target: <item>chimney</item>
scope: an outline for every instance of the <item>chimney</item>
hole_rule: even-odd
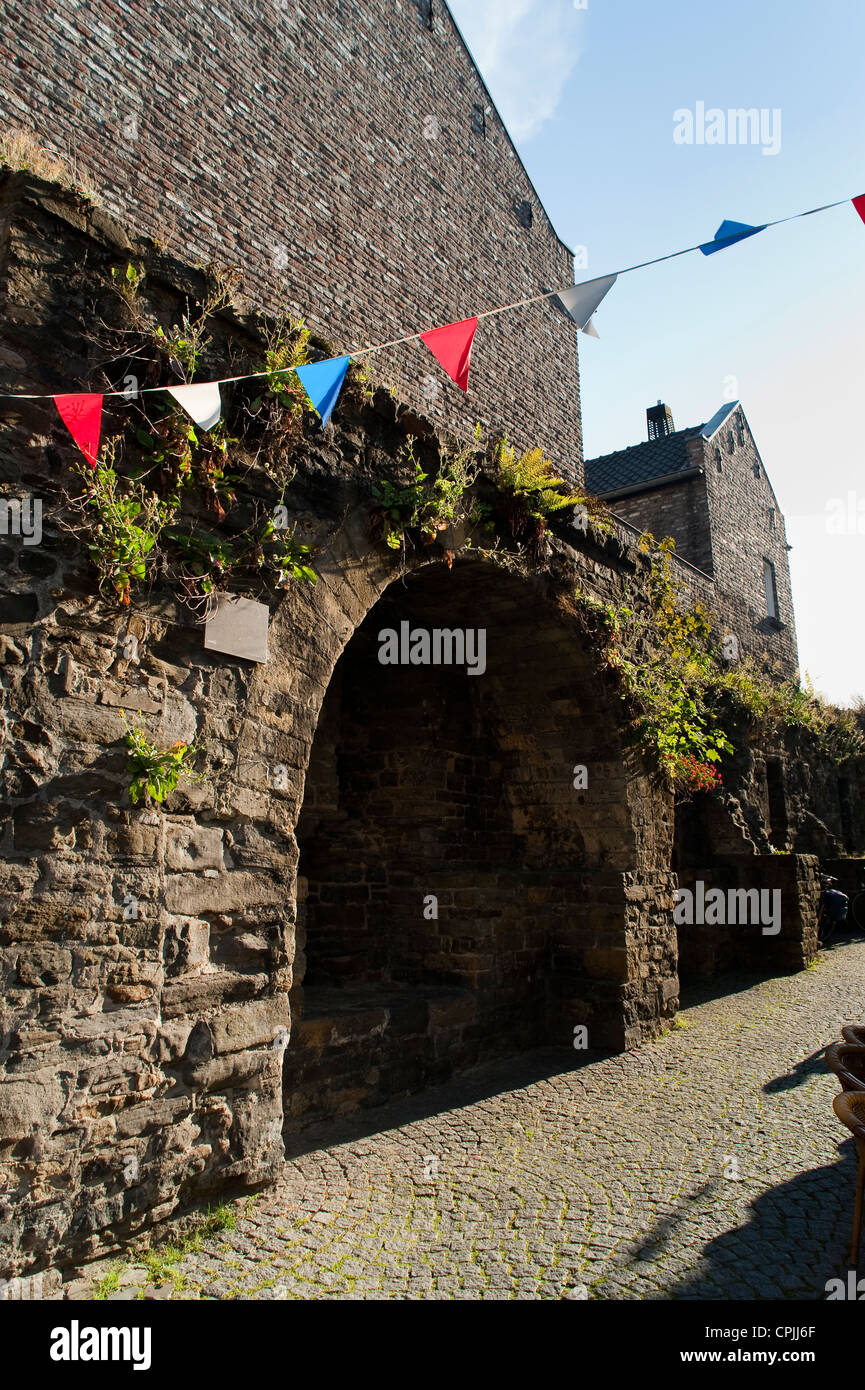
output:
[[[659,399],[655,406],[647,408],[646,413],[648,429],[648,439],[652,441],[673,433],[675,429],[673,418],[669,407]]]

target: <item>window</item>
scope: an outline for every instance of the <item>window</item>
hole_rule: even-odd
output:
[[[768,521],[769,529],[774,530],[776,522],[776,513],[774,508],[768,508]]]
[[[771,561],[764,559],[763,564],[763,573],[768,617],[778,620],[779,614],[775,567]]]
[[[727,433],[727,449],[728,453],[733,453],[735,445],[734,436],[731,428]]]
[[[530,229],[533,224],[533,211],[531,203],[528,200],[515,198],[514,203],[514,211],[520,225],[526,229]]]
[[[756,462],[752,466],[752,472],[755,479],[759,479],[761,475],[760,464]]]
[[[715,451],[716,464],[718,473],[723,471],[722,455],[720,448],[716,446]]]
[[[740,423],[737,427],[738,441],[739,445],[744,447],[745,439],[745,435],[744,426]]]

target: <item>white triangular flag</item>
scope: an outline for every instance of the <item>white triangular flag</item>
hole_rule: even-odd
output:
[[[617,279],[617,273],[587,281],[557,293],[558,299],[564,309],[577,324],[580,329],[585,330],[587,324],[603,299]]]
[[[593,337],[597,339],[599,335],[595,327],[593,319],[590,319],[584,326],[581,331],[585,334]]]
[[[190,416],[199,427],[206,430],[212,428],[221,416],[221,399],[218,382],[207,382],[167,388],[169,392]]]

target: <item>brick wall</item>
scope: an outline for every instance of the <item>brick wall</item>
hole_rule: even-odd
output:
[[[413,0],[335,0],[301,9],[289,0],[204,5],[201,0],[163,0],[157,9],[141,0],[59,0],[49,8],[10,0],[0,52],[0,120],[34,129],[55,148],[72,150],[94,179],[105,208],[186,260],[239,265],[247,291],[262,308],[286,303],[342,351],[410,334],[573,281],[572,257],[556,237],[442,0],[420,6]],[[563,470],[576,478],[581,467],[578,369],[574,325],[560,312],[542,304],[480,323],[468,399],[445,377],[424,345],[415,342],[370,360],[375,375],[432,418],[468,436],[477,420],[525,445],[542,444]]]
[[[739,407],[704,446],[705,474],[711,519],[713,570],[719,591],[732,601],[731,620],[753,646],[762,641],[766,651],[785,671],[796,669],[798,658],[784,519],[743,412]],[[780,619],[785,626],[779,631],[768,621],[763,572],[763,558],[774,563]]]
[[[617,498],[610,502],[611,509],[641,531],[650,531],[658,540],[671,535],[676,539],[678,555],[706,573],[712,573],[712,553],[705,480],[704,476],[693,476],[681,482],[656,489],[650,492]]]

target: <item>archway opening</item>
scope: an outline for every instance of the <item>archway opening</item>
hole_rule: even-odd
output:
[[[572,620],[526,580],[473,560],[453,570],[429,566],[390,586],[347,644],[333,674],[320,714],[297,832],[300,855],[292,1040],[284,1061],[287,1128],[425,1087],[477,1062],[544,1043],[571,1044],[575,1025],[587,1027],[589,1047],[623,1045],[630,987],[624,878],[638,856],[614,699],[598,676],[585,641]]]

